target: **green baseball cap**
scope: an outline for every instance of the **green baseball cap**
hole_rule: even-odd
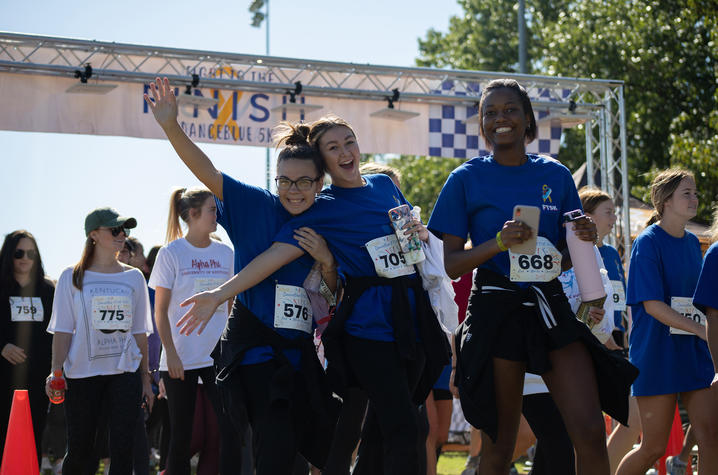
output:
[[[86,236],[89,236],[90,232],[101,227],[113,228],[121,226],[126,229],[136,228],[137,223],[136,219],[132,217],[124,217],[120,216],[119,212],[112,208],[108,207],[104,207],[102,208],[98,208],[89,213],[85,220],[85,228]]]

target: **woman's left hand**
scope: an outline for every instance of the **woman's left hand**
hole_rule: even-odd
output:
[[[335,260],[324,238],[309,227],[302,227],[294,231],[294,237],[297,241],[300,247],[304,250],[321,265],[325,269],[332,268],[335,264]]]
[[[575,232],[577,236],[580,240],[591,242],[595,244],[597,243],[598,237],[597,227],[591,218],[587,216],[583,216],[575,221],[573,221],[575,228]]]
[[[402,229],[404,229],[404,235],[410,235],[413,233],[417,233],[420,240],[424,242],[428,242],[429,238],[429,232],[425,225],[421,221],[417,219],[413,219],[405,224]]]

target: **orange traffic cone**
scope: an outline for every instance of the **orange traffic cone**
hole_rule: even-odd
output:
[[[660,475],[666,475],[665,460],[669,456],[679,455],[683,447],[684,439],[684,434],[678,407],[676,404],[674,419],[665,453],[659,460],[657,463],[657,468]],[[689,463],[686,472],[687,474],[692,475],[692,469]]]
[[[9,420],[5,445],[0,470],[0,475],[38,475],[39,469],[36,448],[28,394],[28,390],[15,390]]]

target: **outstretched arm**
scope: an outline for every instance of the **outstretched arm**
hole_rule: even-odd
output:
[[[218,306],[240,293],[245,291],[259,283],[283,266],[297,259],[303,254],[302,250],[290,244],[275,242],[271,247],[256,257],[231,279],[215,289],[197,294],[189,298],[179,305],[184,306],[192,305],[189,311],[177,322],[177,326],[181,327],[180,334],[189,335],[199,327],[198,334],[202,333],[209,320],[214,314]]]
[[[150,84],[152,100],[148,94],[144,94],[144,98],[158,123],[161,127],[180,158],[195,176],[219,199],[223,200],[223,178],[221,172],[215,168],[211,161],[198,146],[191,141],[184,132],[177,121],[177,105],[174,91],[170,88],[169,81],[166,77],[162,80],[158,77],[155,82]]]

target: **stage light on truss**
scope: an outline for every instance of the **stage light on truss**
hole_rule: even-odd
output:
[[[117,84],[107,83],[101,83],[96,81],[91,83],[87,81],[94,74],[91,66],[88,62],[82,70],[76,70],[74,73],[74,77],[80,79],[80,82],[74,84],[64,91],[68,93],[89,94],[102,95],[106,94],[117,87]]]
[[[571,128],[584,123],[593,119],[593,115],[589,114],[575,113],[556,111],[549,111],[549,114],[536,121],[538,126],[548,124],[554,125],[559,125],[563,128]]]
[[[65,91],[66,93],[83,94],[88,94],[103,95],[108,93],[119,85],[115,84],[105,83],[76,83],[71,86]]]
[[[185,91],[177,96],[176,100],[179,106],[188,106],[202,108],[210,108],[218,104],[218,98],[202,96],[193,94],[193,88],[196,89],[199,85],[199,76],[196,74],[192,74],[192,79],[190,84],[185,86]]]
[[[400,93],[398,89],[392,89],[393,96],[384,97],[388,104],[388,106],[377,111],[370,113],[370,116],[380,118],[399,121],[405,121],[420,115],[420,113],[395,109],[394,102],[399,100]]]
[[[285,92],[290,96],[288,102],[281,104],[270,109],[274,113],[288,112],[309,113],[323,108],[323,106],[303,103],[297,103],[297,97],[302,93],[302,85],[300,81],[298,81],[294,83],[296,88],[293,91],[289,90]]]
[[[392,104],[392,106],[381,109],[370,114],[371,117],[383,118],[392,120],[405,121],[420,115],[420,113],[395,109]]]

